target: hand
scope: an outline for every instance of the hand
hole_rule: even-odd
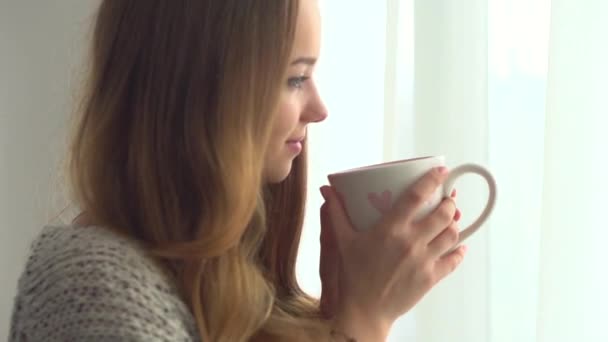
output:
[[[330,224],[322,225],[322,229],[330,228],[333,234],[325,234],[336,244],[337,256],[337,281],[327,275],[327,269],[335,269],[336,261],[321,265],[327,268],[321,271],[328,283],[323,287],[329,297],[322,299],[326,308],[331,303],[338,325],[346,326],[351,331],[359,329],[360,335],[369,335],[369,329],[379,341],[397,318],[412,308],[435,284],[454,270],[464,257],[465,247],[461,246],[448,253],[458,240],[457,212],[454,201],[450,198],[444,199],[434,211],[419,221],[414,220],[415,214],[447,178],[447,169],[439,168],[428,173],[400,196],[389,213],[383,217],[380,223],[368,231],[355,232],[336,193],[330,186],[321,189],[326,201],[324,205],[328,213]],[[360,331],[365,326],[368,332]]]
[[[321,312],[325,319],[329,319],[333,318],[338,304],[339,288],[339,282],[338,274],[340,267],[340,256],[337,249],[336,241],[329,213],[328,203],[326,202],[321,206],[320,213],[321,232],[320,237],[320,261],[319,270],[322,287],[320,306]]]
[[[321,229],[320,240],[320,262],[319,269],[322,286],[320,305],[321,312],[324,318],[329,319],[333,318],[338,307],[339,287],[339,281],[338,274],[340,266],[340,256],[338,252],[334,233],[328,209],[328,203],[326,202],[320,207],[320,225]],[[453,221],[459,221],[461,214],[457,208]],[[457,193],[455,188],[451,194],[451,199],[456,199]]]

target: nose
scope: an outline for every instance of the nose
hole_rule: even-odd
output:
[[[327,110],[324,105],[322,108],[317,110],[313,113],[311,115],[309,122],[314,123],[316,123],[324,121],[328,116]]]
[[[305,109],[305,112],[302,119],[307,122],[312,123],[316,123],[324,121],[328,116],[328,111],[319,94],[315,86],[313,94],[308,104]]]

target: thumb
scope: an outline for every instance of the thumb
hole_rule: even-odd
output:
[[[331,186],[322,186],[320,191],[327,204],[327,212],[336,240],[338,241],[351,240],[354,236],[355,232],[345,210],[341,199],[336,191]]]
[[[328,204],[326,201],[321,208],[321,222],[320,253],[320,259],[319,272],[322,287],[321,291],[320,306],[321,312],[326,319],[332,319],[336,306],[336,301],[338,297],[338,269],[339,265],[338,258],[338,252],[336,248],[336,243],[334,233],[331,224],[328,211]]]
[[[329,205],[326,201],[320,208],[320,219],[321,227],[320,232],[321,230],[320,238],[321,248],[333,248],[335,245],[335,239],[334,232],[329,214]]]

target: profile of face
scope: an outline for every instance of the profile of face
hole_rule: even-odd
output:
[[[277,117],[273,126],[268,149],[264,162],[264,177],[267,183],[276,183],[285,179],[290,173],[293,160],[301,153],[303,141],[306,137],[308,124],[323,121],[327,116],[327,111],[320,97],[312,76],[320,48],[320,16],[317,0],[301,0],[297,22],[293,49],[288,68],[288,79],[285,80],[280,97]]]

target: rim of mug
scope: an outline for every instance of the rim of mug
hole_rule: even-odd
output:
[[[328,175],[328,179],[330,177],[338,176],[346,174],[350,174],[363,171],[368,171],[373,170],[390,165],[422,160],[434,158],[439,158],[443,159],[445,157],[441,155],[435,156],[427,156],[411,158],[399,160],[388,162],[379,163],[366,166],[358,167],[337,172]]]

